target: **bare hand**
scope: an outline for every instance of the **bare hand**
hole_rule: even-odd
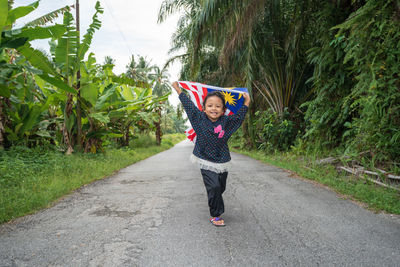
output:
[[[243,93],[244,101],[244,106],[245,104],[248,108],[249,106],[251,101],[250,96],[248,93]]]
[[[182,91],[181,90],[179,86],[177,81],[174,81],[172,84],[173,88],[175,89],[179,96],[180,93],[181,94]]]

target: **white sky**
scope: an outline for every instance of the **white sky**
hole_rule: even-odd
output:
[[[162,68],[169,57],[168,52],[171,45],[171,37],[176,28],[176,25],[179,18],[178,14],[170,16],[166,21],[161,24],[157,24],[157,17],[162,0],[100,0],[100,3],[104,10],[104,14],[100,14],[99,18],[102,23],[100,30],[96,31],[90,48],[87,55],[92,51],[95,55],[98,63],[103,63],[105,56],[111,56],[115,61],[114,73],[119,74],[124,72],[132,54],[138,59],[137,55],[144,56],[154,64]],[[75,4],[76,0],[41,0],[38,8],[23,19],[17,21],[16,26],[22,26],[23,24],[50,12],[65,6]],[[88,25],[92,22],[92,17],[95,12],[95,6],[96,0],[80,0],[80,26],[81,36],[85,35]],[[169,69],[170,81],[178,80],[180,67],[180,63],[176,61]],[[33,46],[48,50],[49,46],[47,41],[34,41]],[[22,5],[27,5],[35,1],[33,0],[16,0],[14,7]],[[170,98],[171,103],[176,104],[178,100],[175,92]],[[55,22],[62,23],[62,17]],[[71,11],[75,17],[75,8]]]

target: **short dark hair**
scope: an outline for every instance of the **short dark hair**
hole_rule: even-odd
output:
[[[219,91],[213,91],[209,93],[208,93],[205,98],[203,102],[203,109],[205,109],[206,102],[209,97],[215,96],[219,97],[222,101],[223,105],[223,110],[226,110],[227,107],[226,106],[224,95]]]

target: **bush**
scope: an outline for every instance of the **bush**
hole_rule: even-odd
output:
[[[256,143],[258,148],[266,151],[271,152],[275,150],[284,151],[288,151],[293,144],[296,138],[297,130],[294,122],[290,118],[290,114],[286,109],[282,117],[278,116],[277,113],[273,113],[270,109],[266,111],[259,111],[255,113],[255,118],[254,125],[256,129]]]

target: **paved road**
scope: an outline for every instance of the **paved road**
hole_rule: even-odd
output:
[[[0,226],[0,266],[212,266],[305,266],[400,266],[400,220],[398,216],[375,214],[339,197],[334,193],[324,188],[290,176],[286,171],[260,163],[245,156],[233,153],[233,159],[236,164],[229,175],[227,189],[224,195],[226,206],[225,220],[228,225],[224,228],[213,227],[208,221],[207,199],[199,170],[187,161],[193,146],[185,141],[171,149],[123,169],[116,175],[82,188],[59,202],[53,207],[4,225]]]

